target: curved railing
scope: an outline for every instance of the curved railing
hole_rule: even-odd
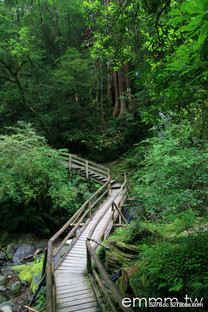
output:
[[[94,232],[102,219],[111,207],[111,212],[100,235],[99,234],[98,242],[103,240],[105,233],[111,222],[116,220],[118,216],[124,220],[126,224],[127,222],[121,211],[122,202],[124,199],[126,192],[127,185],[126,174],[124,182],[120,188],[119,191],[114,197],[108,205],[105,210],[94,225],[91,230],[86,241],[87,255],[87,270],[89,274],[92,273],[95,279],[105,298],[108,302],[112,312],[116,312],[118,311],[113,302],[111,298],[106,290],[106,285],[111,292],[115,301],[119,307],[122,311],[133,312],[132,308],[128,308],[123,306],[122,301],[123,301],[123,297],[116,286],[111,280],[97,255],[95,251],[98,246],[97,242],[93,247],[90,242],[93,241],[92,237]],[[93,269],[92,263],[92,258],[98,271],[98,274],[94,268]]]

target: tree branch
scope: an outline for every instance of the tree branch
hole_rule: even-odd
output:
[[[158,14],[156,20],[155,24],[157,28],[159,20],[159,19],[165,9],[170,5],[171,1],[172,0],[168,0],[167,2]]]
[[[16,82],[8,77],[0,75],[0,78],[10,81],[12,83],[16,83]]]

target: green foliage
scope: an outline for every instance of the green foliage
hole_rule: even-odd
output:
[[[36,224],[38,229],[44,218],[48,224],[48,217],[61,212],[67,218],[74,213],[79,208],[81,203],[92,194],[88,190],[83,178],[79,177],[73,178],[71,175],[71,182],[68,181],[68,174],[66,169],[59,156],[59,152],[49,147],[44,138],[37,135],[30,125],[20,123],[19,128],[8,130],[16,132],[14,134],[1,136],[0,147],[0,194],[0,200],[2,208],[0,212],[1,218],[1,225],[3,229],[15,229],[18,225],[24,228],[23,223],[27,226],[30,224]]]
[[[46,290],[45,290],[40,294],[39,295],[39,296],[35,304],[34,309],[36,309],[38,311],[41,309],[42,312],[46,312],[46,307],[44,310],[44,308],[46,305]]]
[[[136,141],[140,140],[145,134],[145,127],[141,125],[141,119],[134,115],[126,112],[120,117],[115,119],[111,117],[105,124],[105,128],[100,128],[98,133],[94,134],[90,134],[87,139],[82,140],[91,151],[91,157],[93,157],[93,153],[97,154],[102,156],[101,161],[109,161],[115,159],[131,147],[134,143]]]
[[[157,218],[165,217],[171,214],[177,214],[189,210],[197,210],[202,215],[207,212],[206,207],[207,196],[208,176],[207,158],[208,154],[207,145],[202,148],[200,142],[197,137],[197,133],[189,123],[182,123],[178,125],[174,124],[159,132],[158,136],[152,138],[143,142],[149,145],[143,148],[144,158],[138,165],[139,169],[135,174],[136,183],[135,190],[139,197],[139,199],[146,212],[146,216]]]
[[[189,294],[189,297],[194,298],[198,297],[199,298],[203,297],[205,302],[207,298],[207,289],[208,273],[206,260],[206,256],[208,249],[208,238],[206,233],[200,233],[196,236],[190,236],[173,241],[163,242],[153,246],[143,245],[143,251],[139,254],[138,268],[137,272],[131,277],[130,282],[136,296],[137,297],[153,297],[157,298],[172,297],[170,298],[177,297],[179,301],[184,301],[185,294]]]

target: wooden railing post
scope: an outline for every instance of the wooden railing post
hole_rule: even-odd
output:
[[[48,247],[47,263],[46,270],[46,286],[47,284],[46,293],[46,311],[55,312],[54,302],[53,293],[53,264],[52,266],[53,258],[53,251],[52,242],[50,241],[49,240]]]
[[[71,172],[72,168],[72,156],[73,155],[69,154],[69,169]]]
[[[88,161],[86,161],[85,164],[86,178],[87,179],[89,179],[89,170]]]
[[[121,212],[121,208],[119,203],[118,207],[119,219],[119,225],[123,224],[122,223]]]
[[[89,210],[88,214],[88,218],[92,219],[91,218],[92,214],[91,209],[91,199],[88,204],[88,210]]]
[[[91,255],[86,245],[87,253],[87,271],[88,273],[92,273],[92,264]]]
[[[108,196],[110,194],[111,188],[111,182],[110,184],[111,180],[110,174],[110,170],[111,169],[107,168],[108,176],[107,180],[108,178]]]
[[[75,230],[74,234],[74,238],[78,237],[77,236],[77,230]]]

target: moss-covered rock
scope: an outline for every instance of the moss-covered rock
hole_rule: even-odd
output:
[[[7,247],[6,251],[7,257],[11,260],[16,251],[16,247],[15,249],[14,245],[10,245],[10,243]]]
[[[0,285],[3,286],[1,285],[6,285],[8,280],[8,278],[6,276],[0,275]]]
[[[14,266],[13,268],[17,273],[20,279],[21,280],[26,282],[31,285],[31,290],[34,292],[37,286],[37,284],[33,282],[33,277],[40,273],[42,270],[42,261],[36,261],[38,262],[34,262],[27,265],[22,265]]]
[[[9,298],[4,295],[0,293],[0,303],[4,302],[8,300],[8,299]]]
[[[9,288],[12,295],[18,295],[20,293],[22,286],[20,281],[16,281],[15,283],[11,284]]]
[[[111,273],[112,273],[119,270],[123,265],[129,265],[134,263],[137,259],[140,248],[137,246],[126,244],[116,239],[112,239],[114,240],[108,240],[106,244],[106,246],[110,249],[105,251],[106,255],[106,259],[105,262],[107,270]]]
[[[13,303],[10,301],[4,301],[4,302],[0,304],[0,311],[3,312],[12,312],[13,310]]]

